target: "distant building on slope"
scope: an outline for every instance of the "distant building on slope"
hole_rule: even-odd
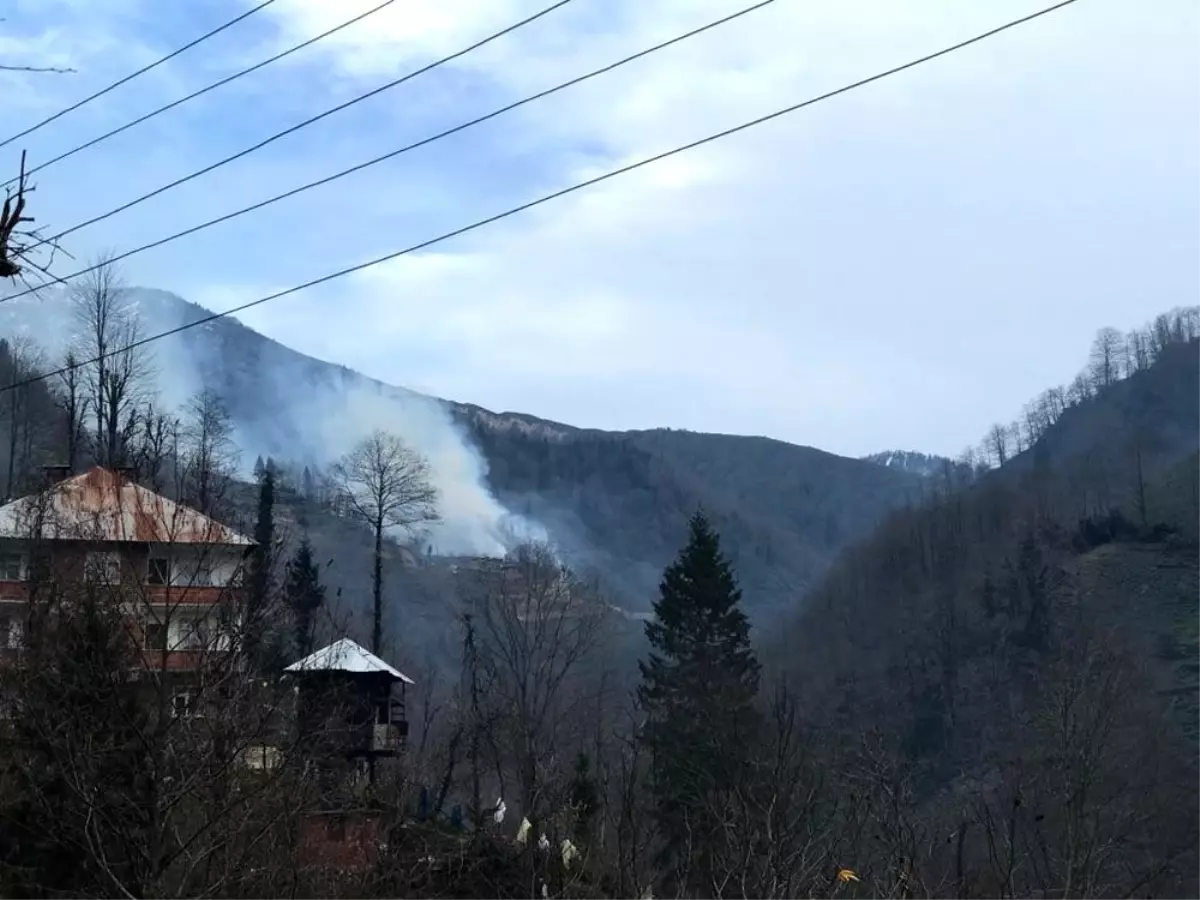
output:
[[[218,618],[231,592],[238,586],[246,558],[255,542],[211,518],[137,484],[118,471],[97,466],[84,473],[50,484],[45,490],[0,506],[0,648],[15,649],[21,645],[22,623],[27,620],[32,588],[41,583],[77,582],[112,591],[133,617],[132,629],[139,637],[145,666],[185,671],[197,667],[201,654],[223,644]]]

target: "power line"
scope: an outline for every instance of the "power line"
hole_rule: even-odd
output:
[[[639,59],[713,29],[771,4],[776,0],[762,0],[751,6],[630,55],[619,60],[504,106],[485,114],[364,162],[266,199],[108,258],[101,262],[60,277],[56,281],[63,283],[148,250],[153,249],[321,186],[470,128],[540,99],[614,70]],[[7,297],[0,297],[0,304],[35,292],[41,288],[32,287]]]
[[[149,192],[109,211],[80,223],[38,243],[34,247],[55,243],[65,236],[112,217],[158,195],[211,172],[338,112],[400,85],[416,77],[465,55],[542,17],[573,1],[569,0],[558,0],[549,6],[536,13],[482,39],[456,52],[437,60],[394,80],[298,123],[230,156]]]
[[[137,126],[161,114],[247,75],[283,59],[288,56],[329,37],[344,29],[361,21],[391,5],[397,0],[385,0],[378,5],[326,31],[259,62],[234,73],[158,108],[123,125],[71,149],[29,170],[26,175],[32,175],[76,154]],[[5,188],[18,180],[14,178],[0,185]]]
[[[744,131],[939,58],[1070,5],[1077,0],[1061,0],[1061,2],[1009,22],[943,49],[773,112],[561,189],[520,205],[383,256],[339,270],[226,310],[135,341],[119,349],[1,387],[0,394],[80,368],[211,322],[422,250],[562,197],[671,157]]]
[[[276,0],[263,0],[263,2],[168,54],[64,109],[40,121],[26,129],[0,142],[1,148],[31,133],[121,86],[218,34],[272,4]]]

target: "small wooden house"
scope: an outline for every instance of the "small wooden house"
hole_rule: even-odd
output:
[[[301,829],[302,852],[311,869],[361,871],[373,867],[384,836],[380,809],[363,806],[360,791],[366,776],[374,776],[378,760],[395,757],[403,748],[408,729],[405,714],[405,690],[414,681],[350,639],[344,638],[287,667],[284,672],[296,679],[296,744],[316,770],[323,787],[325,809],[306,818]]]
[[[404,674],[348,638],[344,638],[285,668],[285,672],[296,678],[297,698],[296,724],[300,734],[300,746],[310,748],[314,761],[341,759],[360,764],[362,768],[372,767],[376,759],[395,756],[403,747],[408,729],[405,713],[406,687],[414,682]]]

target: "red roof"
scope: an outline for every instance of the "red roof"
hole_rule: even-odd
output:
[[[22,498],[0,507],[0,538],[30,539],[35,521],[42,518],[41,536],[52,539],[127,542],[215,544],[250,546],[253,541],[199,512],[153,492],[106,468],[95,468],[54,485],[47,492]]]

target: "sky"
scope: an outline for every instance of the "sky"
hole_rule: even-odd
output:
[[[769,436],[853,456],[893,447],[954,455],[1045,388],[1073,378],[1098,327],[1128,328],[1200,296],[1200,5],[1192,0],[1080,0],[1065,9],[923,66],[379,266],[241,313],[244,323],[300,351],[438,396],[605,429],[667,427]],[[271,207],[123,262],[128,283],[166,289],[217,311],[423,241],[635,160],[716,132],[949,45],[1043,6],[1023,0],[779,0],[730,24],[512,113]],[[749,0],[575,0],[525,27],[192,182],[66,237],[55,271],[66,274],[100,252],[128,249],[412,142],[749,5]],[[38,173],[30,210],[47,230],[59,232],[473,42],[547,6],[551,0],[400,0],[347,30]],[[164,4],[155,0],[14,0],[0,25],[0,64],[72,67],[73,74],[0,73],[6,104],[0,141],[251,7],[251,0]],[[22,148],[33,165],[376,5],[380,0],[278,0],[230,30],[0,150],[0,168],[13,174]]]

